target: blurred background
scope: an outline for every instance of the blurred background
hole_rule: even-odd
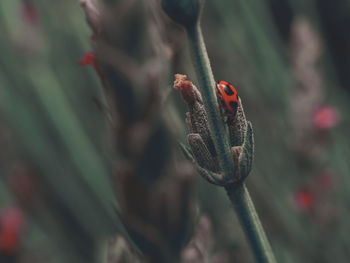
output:
[[[40,263],[63,262],[254,262],[253,256],[234,212],[224,191],[200,178],[181,152],[179,142],[186,144],[187,128],[185,124],[186,105],[173,87],[174,73],[186,74],[196,85],[196,79],[191,61],[184,30],[170,21],[161,10],[159,1],[121,0],[48,1],[44,0],[0,0],[0,262]],[[248,120],[252,121],[255,134],[255,161],[247,184],[278,262],[348,262],[350,243],[349,232],[350,176],[349,100],[350,82],[350,2],[346,0],[263,0],[206,1],[201,21],[204,36],[215,79],[231,82],[239,92]]]

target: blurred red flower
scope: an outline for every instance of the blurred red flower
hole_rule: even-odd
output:
[[[9,254],[14,252],[17,250],[20,240],[20,233],[23,227],[24,223],[24,216],[21,210],[14,206],[5,208],[0,215],[0,253],[5,253]]]
[[[310,190],[306,189],[302,189],[295,192],[294,191],[293,198],[293,204],[296,210],[301,211],[308,211],[313,208],[314,202],[314,198]]]
[[[22,4],[21,17],[22,21],[29,24],[33,25],[37,25],[39,22],[39,18],[38,13],[33,3],[29,2]]]
[[[97,66],[97,64],[96,55],[90,52],[86,52],[88,53],[85,53],[82,60],[80,62],[79,60],[79,65],[83,66],[87,65],[91,65],[95,67]]]
[[[102,83],[105,87],[107,86],[107,82],[105,78],[101,67],[95,54],[91,52],[86,52],[83,57],[83,58],[79,63],[80,66],[92,65],[94,68],[100,79]]]
[[[102,76],[103,76],[101,68],[97,60],[97,58],[95,54],[91,52],[86,52],[83,57],[83,58],[79,63],[80,66],[92,65],[94,68],[96,72],[97,72],[101,79],[103,79]]]
[[[319,106],[315,111],[313,115],[312,120],[314,127],[320,130],[327,130],[335,126],[338,122],[338,113],[335,108],[328,106]]]

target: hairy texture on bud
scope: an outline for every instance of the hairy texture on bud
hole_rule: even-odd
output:
[[[244,141],[244,137],[247,130],[247,123],[245,115],[243,109],[241,101],[241,99],[239,99],[239,103],[238,105],[236,114],[234,119],[229,119],[227,123],[229,132],[230,142],[230,143],[232,147],[242,145]]]
[[[229,134],[232,158],[233,163],[236,171],[228,178],[224,178],[219,164],[217,155],[209,128],[207,114],[204,107],[201,94],[195,86],[188,80],[186,75],[175,74],[174,88],[180,91],[183,98],[188,106],[189,110],[186,114],[186,122],[189,128],[190,132],[187,137],[188,142],[190,147],[190,151],[183,147],[186,157],[191,150],[192,154],[190,159],[195,161],[199,174],[211,183],[223,186],[232,183],[239,183],[245,180],[251,170],[254,148],[253,130],[250,122],[247,122],[241,101],[239,101],[237,112],[233,117],[229,117],[225,122]]]
[[[191,133],[200,135],[200,136],[207,147],[211,155],[215,156],[217,155],[215,149],[209,130],[208,123],[207,114],[204,107],[201,95],[197,88],[193,85],[191,81],[187,80],[187,75],[176,74],[175,77],[174,88],[180,91],[183,98],[188,105],[189,111],[186,115],[186,122],[188,126]]]

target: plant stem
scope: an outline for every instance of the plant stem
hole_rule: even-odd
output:
[[[200,25],[197,24],[187,29],[191,52],[195,66],[196,72],[203,101],[208,118],[209,127],[211,134],[219,160],[219,164],[222,169],[224,177],[230,175],[234,175],[234,168],[232,159],[232,155],[227,136],[224,136],[226,131],[221,120],[221,115],[220,115],[215,92],[215,85],[216,85],[212,71],[201,31]]]
[[[253,203],[247,188],[244,183],[239,184],[226,186],[225,188],[230,199],[235,208],[242,226],[256,258],[257,262],[267,262],[272,263],[276,262],[275,258],[270,245],[268,241]]]
[[[189,39],[190,47],[194,62],[200,89],[205,109],[207,113],[210,132],[212,136],[219,162],[224,178],[231,178],[235,173],[230,146],[226,135],[227,133],[221,120],[215,92],[215,83],[204,41],[199,23],[194,25],[186,28]],[[225,187],[231,201],[234,206],[251,247],[255,255],[257,262],[265,263],[275,263],[276,261],[269,243],[267,239],[246,186],[242,183],[238,184],[230,184]]]

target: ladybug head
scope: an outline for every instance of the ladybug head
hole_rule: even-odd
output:
[[[235,115],[238,105],[239,101],[237,92],[233,85],[225,81],[221,81],[217,83],[216,88],[217,97],[221,107],[223,107],[223,108],[227,114],[231,115]]]

